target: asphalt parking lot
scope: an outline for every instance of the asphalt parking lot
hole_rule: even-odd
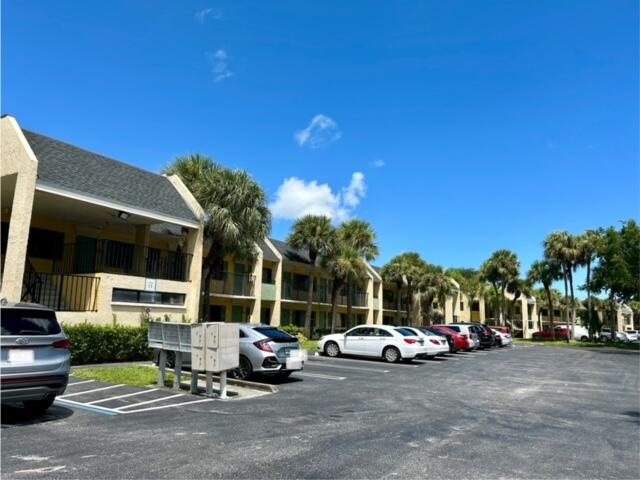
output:
[[[304,371],[279,384],[277,394],[237,400],[190,403],[195,397],[175,397],[182,405],[174,408],[150,409],[177,401],[168,398],[127,410],[144,410],[133,415],[109,414],[57,403],[43,417],[29,417],[20,409],[2,408],[2,475],[6,478],[454,478],[638,478],[640,474],[639,354],[630,351],[521,346],[509,349],[463,354],[451,358],[396,364],[354,359],[315,357],[309,360]],[[97,404],[116,410],[132,401],[127,397]],[[70,388],[68,392],[102,388],[110,386],[85,384]],[[157,398],[158,392],[145,392],[146,400],[133,395],[136,403]],[[126,396],[132,386],[109,389]]]

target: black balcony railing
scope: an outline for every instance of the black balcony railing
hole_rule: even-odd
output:
[[[23,280],[23,287],[21,301],[36,303],[44,305],[57,311],[66,311],[77,312],[97,310],[97,295],[100,279],[96,277],[85,275],[75,275],[59,273],[51,273],[37,272],[28,261]]]
[[[62,259],[56,260],[54,264],[54,273],[79,274],[104,272],[135,276],[170,280],[185,281],[189,279],[192,255],[176,251],[164,250],[109,240],[92,240],[65,245]]]
[[[384,299],[383,297],[383,309],[390,310],[396,310],[397,308],[397,300],[393,299]],[[400,310],[402,311],[406,311],[408,307],[407,301],[403,299],[400,304]]]
[[[291,300],[305,302],[308,300],[308,289],[297,288],[284,281],[282,289],[282,298],[286,300]],[[331,293],[328,287],[322,287],[313,292],[313,303],[331,303]],[[352,306],[357,307],[366,307],[368,298],[367,293],[359,292],[352,295]],[[347,294],[342,290],[337,297],[337,305],[347,305],[348,301]]]
[[[215,294],[251,297],[255,296],[255,276],[250,274],[242,273],[237,273],[223,272],[216,275],[212,281],[211,288],[211,293]]]

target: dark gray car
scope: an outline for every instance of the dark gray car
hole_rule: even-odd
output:
[[[55,311],[42,306],[31,304],[10,304],[3,300],[0,305],[1,343],[0,374],[0,394],[2,403],[22,402],[26,408],[42,411],[50,407],[56,396],[62,394],[67,386],[70,368],[70,342],[65,335],[56,318]]]

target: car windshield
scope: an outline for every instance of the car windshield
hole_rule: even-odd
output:
[[[253,330],[267,337],[274,342],[279,343],[296,342],[297,338],[285,332],[274,327],[255,327]]]
[[[421,328],[420,331],[426,335],[429,336],[437,336],[437,334],[425,328]]]
[[[446,327],[456,332],[461,332],[461,330],[459,326],[450,326]]]
[[[396,331],[400,333],[401,335],[406,336],[415,336],[415,333],[405,328],[396,328]]]
[[[51,311],[31,309],[3,309],[0,315],[0,329],[1,335],[32,335],[37,336],[58,334],[62,331],[55,317],[55,313]]]

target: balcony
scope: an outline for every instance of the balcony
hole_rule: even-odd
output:
[[[234,296],[245,297],[255,297],[255,276],[253,275],[242,273],[237,273],[223,272],[215,277],[214,278],[211,283],[211,294],[214,295]]]
[[[37,272],[28,261],[23,280],[23,287],[21,301],[41,304],[61,312],[89,312],[97,311],[97,293],[99,288],[100,278],[84,275],[66,275],[62,273],[49,273]]]
[[[282,291],[282,299],[286,300],[290,300],[303,302],[307,302],[308,298],[308,290],[304,288],[299,288],[294,286],[287,282],[283,282]],[[313,292],[312,298],[314,303],[330,303],[330,293],[327,288],[321,288]]]
[[[54,261],[53,268],[54,273],[71,274],[110,273],[158,279],[181,281],[187,281],[189,278],[192,255],[176,251],[164,250],[109,240],[93,240],[64,245],[63,258]]]
[[[397,300],[393,299],[389,299],[383,298],[383,309],[386,310],[394,310],[394,312],[397,308]],[[408,307],[407,301],[403,300],[402,299],[400,306],[400,311],[406,311]]]
[[[307,302],[308,298],[308,290],[295,287],[284,281],[282,292],[282,299],[303,302]],[[329,288],[321,288],[313,292],[312,299],[313,303],[320,303],[331,304],[331,294]],[[360,292],[353,295],[353,299],[352,306],[357,307],[367,307],[367,301],[368,297],[367,293]],[[337,304],[343,306],[347,306],[347,296],[343,290],[337,297]]]

